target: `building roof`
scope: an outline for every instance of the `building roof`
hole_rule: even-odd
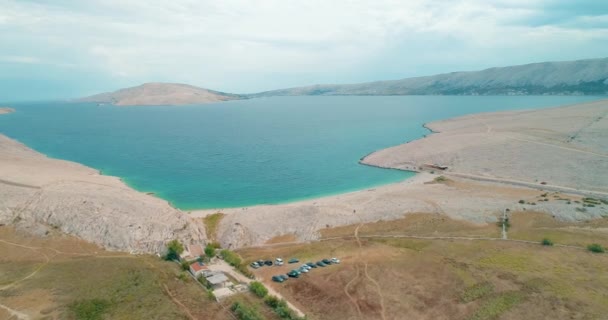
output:
[[[190,253],[191,256],[196,257],[204,255],[204,250],[203,246],[195,244],[196,245],[187,245],[187,248]]]
[[[207,278],[207,281],[213,285],[220,284],[229,281],[229,280],[223,273],[219,273]]]
[[[202,270],[208,269],[203,263],[199,262],[195,262],[190,265],[190,269],[195,273]]]

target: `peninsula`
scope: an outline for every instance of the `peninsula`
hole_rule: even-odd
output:
[[[86,102],[105,103],[120,106],[140,106],[163,105],[178,105],[199,104],[212,103],[233,100],[243,99],[244,97],[240,95],[225,93],[197,87],[185,84],[171,83],[146,83],[139,86],[122,89],[113,92],[103,93],[83,98],[77,99],[76,102]]]

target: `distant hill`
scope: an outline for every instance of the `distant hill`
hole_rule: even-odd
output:
[[[243,99],[243,96],[215,91],[184,84],[170,83],[146,83],[139,86],[118,90],[113,92],[103,93],[79,99],[75,101],[82,102],[92,102],[113,104],[121,106],[148,105],[181,105],[211,103],[232,100]]]
[[[317,85],[269,91],[250,95],[251,97],[274,96],[311,95],[603,95],[608,94],[608,58],[558,62],[547,62],[497,68],[492,68],[480,71],[464,72],[458,72],[388,81],[381,81],[356,84],[334,85]]]

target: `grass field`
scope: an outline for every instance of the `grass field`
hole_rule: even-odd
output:
[[[500,237],[500,229],[494,224],[480,226],[435,215],[425,214],[412,215],[395,222],[383,222],[323,230],[323,237],[346,237],[309,244],[281,245],[244,249],[238,252],[248,261],[261,258],[284,257],[297,257],[304,261],[313,261],[334,256],[342,258],[342,264],[318,268],[296,280],[291,279],[282,284],[273,283],[267,280],[279,271],[278,267],[256,269],[255,274],[283,294],[312,319],[557,319],[604,319],[608,311],[608,255],[590,253],[583,247],[591,241],[608,245],[607,219],[578,223],[557,222],[548,215],[529,212],[512,213],[509,238],[539,241],[533,244],[513,242],[481,240],[442,240],[368,237],[372,235],[402,234],[432,236]],[[549,237],[557,244],[579,245],[584,248],[545,247],[540,244],[542,237]],[[354,238],[355,228],[360,239]]]
[[[145,255],[137,256],[122,253],[108,252],[78,239],[61,235],[52,236],[47,238],[37,238],[21,235],[6,227],[0,227],[0,295],[0,303],[4,306],[28,315],[32,319],[233,319],[231,315],[215,302],[209,299],[204,291],[189,277],[179,276],[182,272],[176,264],[163,261],[159,258]],[[0,318],[8,317],[6,310],[0,308],[5,314],[0,313]]]
[[[591,253],[585,248],[590,242],[608,246],[608,219],[571,223],[560,222],[548,215],[531,212],[512,212],[510,216],[509,238],[535,241],[531,243],[492,240],[438,239],[432,237],[500,237],[500,230],[496,224],[479,225],[450,219],[436,214],[411,214],[398,221],[387,221],[322,230],[323,241],[304,244],[280,244],[292,239],[276,239],[272,245],[238,250],[247,264],[252,260],[296,257],[304,262],[339,256],[343,263],[316,269],[298,279],[291,279],[282,284],[270,282],[272,276],[293,269],[293,265],[261,268],[253,272],[268,286],[272,286],[312,319],[547,319],[604,319],[608,311],[608,255]],[[235,301],[253,308],[265,319],[280,319],[262,300],[248,293],[235,296],[219,304],[209,298],[196,282],[184,275],[177,265],[153,256],[108,252],[86,242],[60,234],[39,238],[19,234],[9,227],[0,227],[0,318],[10,318],[9,309],[28,315],[32,319],[235,319],[229,308]],[[541,246],[542,238],[551,238],[555,246]],[[389,237],[403,235],[431,237],[424,239]],[[578,247],[560,247],[564,244]]]

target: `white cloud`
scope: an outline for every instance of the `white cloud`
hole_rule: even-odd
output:
[[[516,50],[527,50],[541,42],[547,47],[529,50],[536,55],[527,58],[532,61],[562,57],[559,52],[575,52],[558,48],[569,43],[586,46],[597,40],[607,41],[606,29],[598,28],[591,30],[576,25],[535,26],[520,22],[532,20],[546,9],[548,1],[498,0],[464,0],[460,1],[418,0],[285,1],[281,0],[247,1],[242,0],[208,1],[183,0],[165,1],[137,0],[133,1],[101,0],[83,2],[57,1],[47,4],[25,1],[19,2],[0,0],[0,46],[14,48],[6,53],[16,57],[39,55],[38,63],[53,61],[137,81],[158,80],[188,81],[198,84],[217,84],[231,90],[248,91],[276,86],[270,83],[264,88],[264,78],[257,83],[246,83],[238,77],[238,73],[254,75],[280,74],[295,75],[284,83],[291,86],[298,74],[319,74],[319,82],[338,78],[335,74],[352,74],[367,67],[379,70],[377,75],[367,73],[370,78],[377,78],[400,67],[404,68],[403,76],[409,75],[405,69],[418,63],[439,64],[460,59],[462,65],[484,65],[499,62],[497,55],[502,52],[513,55],[505,64],[522,62],[526,58]],[[604,22],[606,17],[582,19]]]

